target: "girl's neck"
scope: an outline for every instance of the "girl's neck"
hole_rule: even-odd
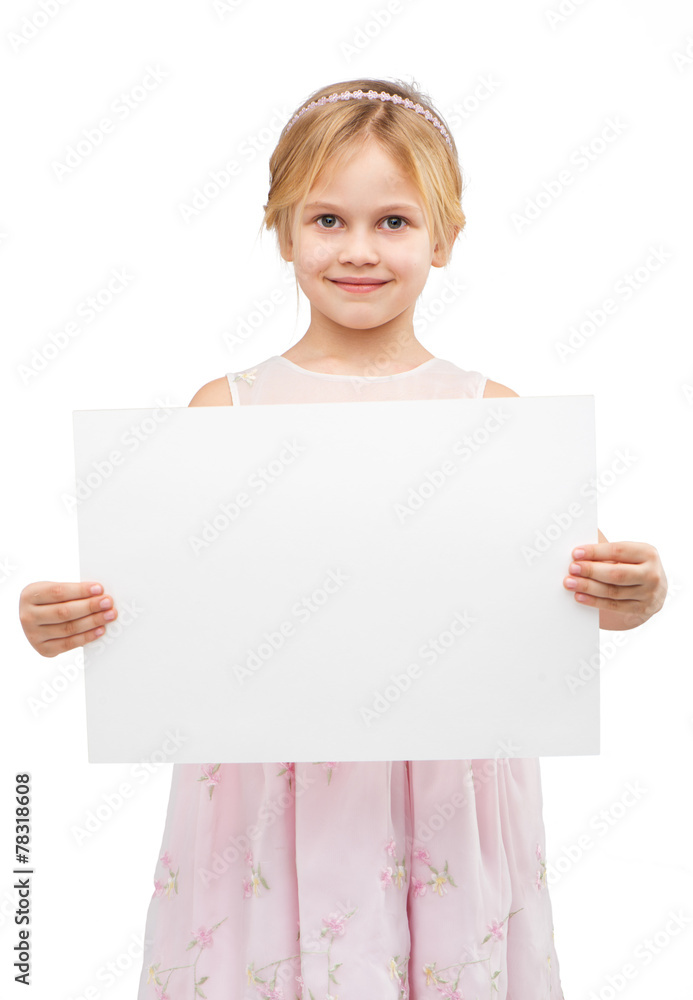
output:
[[[392,375],[410,370],[435,357],[412,336],[409,340],[402,337],[377,344],[370,340],[359,344],[354,340],[341,344],[327,340],[318,341],[306,335],[281,356],[308,370],[341,375]]]

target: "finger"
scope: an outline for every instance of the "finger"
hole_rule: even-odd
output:
[[[654,551],[652,546],[647,543],[628,541],[619,541],[588,544],[584,544],[573,549],[572,558],[580,560],[610,560],[614,562],[633,563],[641,563],[652,557]],[[581,555],[575,555],[580,552],[584,553]]]
[[[72,622],[74,620],[101,613],[105,614],[109,610],[114,610],[112,596],[107,594],[85,598],[68,600],[62,603],[45,603],[31,606],[31,621],[33,625],[42,626],[49,626]]]
[[[95,628],[106,625],[115,620],[117,613],[116,609],[112,608],[81,616],[69,617],[69,619],[52,622],[38,626],[38,641],[43,642],[57,638],[76,636]],[[72,604],[66,605],[57,605],[56,608],[62,607],[71,608]],[[82,602],[72,602],[77,605]]]
[[[569,576],[564,579],[564,586],[575,593],[588,594],[594,597],[620,601],[628,600],[633,601],[641,600],[645,592],[643,585],[625,586],[603,583],[578,577]]]
[[[25,588],[26,597],[32,605],[54,604],[97,595],[103,593],[103,587],[98,581],[91,581],[71,583],[67,583],[48,581],[40,581]],[[98,588],[95,592],[92,588]]]
[[[643,605],[641,601],[628,599],[618,600],[597,597],[586,593],[581,592],[575,594],[574,599],[579,603],[601,609],[616,611],[623,614],[633,614],[642,615],[643,609]]]
[[[71,636],[50,639],[44,642],[37,642],[36,647],[42,656],[51,657],[58,655],[71,649],[83,646],[92,641],[99,638],[105,630],[102,625],[97,628]]]
[[[572,577],[582,579],[591,579],[615,586],[629,587],[634,586],[643,586],[648,572],[646,564],[602,562],[591,562],[584,559],[571,564],[568,571]]]

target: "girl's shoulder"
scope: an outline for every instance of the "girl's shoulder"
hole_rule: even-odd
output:
[[[520,396],[515,391],[500,383],[487,379],[485,384],[483,396],[485,398],[496,398],[512,396]]]
[[[277,359],[274,355],[254,366],[239,373],[228,373],[203,385],[195,394],[188,405],[210,406],[223,405],[234,405],[230,387],[230,380],[244,379],[250,384],[254,381],[255,375],[259,370]]]
[[[223,376],[204,384],[195,394],[188,405],[191,406],[209,406],[232,405],[232,399],[227,376]]]

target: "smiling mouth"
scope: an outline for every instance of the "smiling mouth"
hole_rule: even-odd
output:
[[[346,278],[344,279],[329,279],[337,282],[349,284],[383,284],[388,279],[350,278]]]
[[[367,279],[359,280],[329,279],[333,283],[346,290],[357,292],[367,292],[379,288],[388,283],[387,281],[376,281]]]

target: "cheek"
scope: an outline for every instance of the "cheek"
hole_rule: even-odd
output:
[[[311,275],[320,274],[326,267],[330,261],[332,256],[328,247],[320,239],[312,241],[306,241],[304,247],[300,265],[304,273]]]

